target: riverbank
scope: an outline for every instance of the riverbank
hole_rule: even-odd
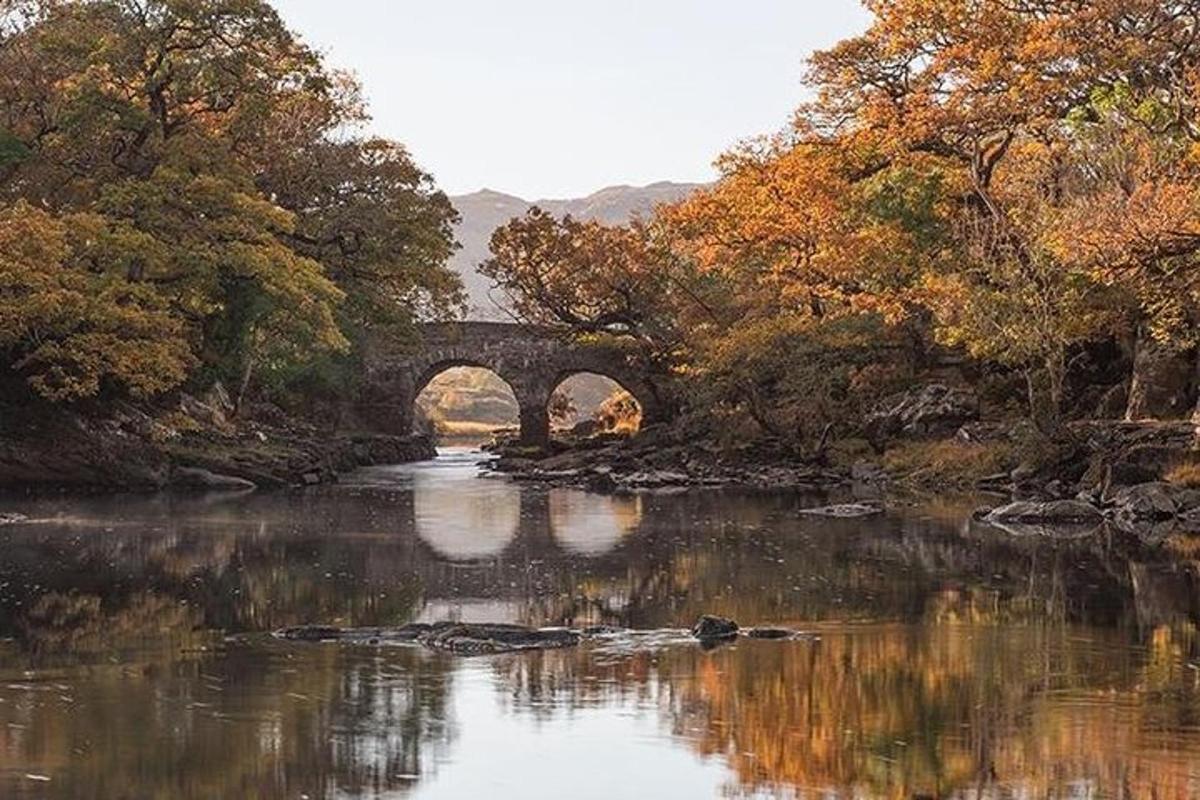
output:
[[[1024,421],[969,423],[944,436],[899,438],[877,451],[862,441],[833,443],[817,456],[806,456],[767,442],[730,449],[690,437],[673,426],[655,426],[629,438],[605,436],[556,442],[548,455],[501,443],[493,469],[518,482],[572,487],[617,494],[649,490],[722,486],[819,491],[906,497],[972,492],[991,494],[999,506],[1007,501],[1031,501],[1013,512],[1018,517],[996,521],[1038,523],[1072,522],[1058,513],[1087,507],[1088,522],[1115,521],[1132,530],[1172,520],[1200,525],[1200,460],[1196,425],[1189,422],[1084,421],[1065,426],[1057,440],[1040,436]]]
[[[322,427],[287,415],[275,407],[259,407],[235,418],[220,392],[204,398],[181,395],[174,404],[149,406],[123,403],[103,414],[43,407],[6,407],[0,418],[0,489],[33,491],[155,491],[167,488],[187,490],[221,489],[225,490],[274,489],[335,482],[339,474],[362,466],[428,460],[437,454],[432,440],[424,436],[401,437],[370,434],[329,434]]]

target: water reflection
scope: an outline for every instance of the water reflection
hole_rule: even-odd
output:
[[[416,534],[440,555],[452,561],[476,561],[500,556],[516,536],[521,522],[521,493],[517,486],[497,480],[474,480],[470,492],[462,491],[464,483],[479,471],[475,462],[458,456],[433,469],[392,468],[398,471],[412,471],[413,515]]]
[[[927,505],[866,522],[800,517],[795,510],[814,501],[792,495],[705,493],[613,498],[478,479],[474,457],[457,455],[429,465],[368,471],[346,485],[294,495],[10,500],[3,505],[39,522],[0,529],[0,748],[0,798],[421,797],[827,796],[832,797],[1185,797],[1200,794],[1200,683],[1195,543],[1177,536],[1156,548],[1113,530],[1082,539],[1018,538],[967,523],[962,504]],[[377,649],[278,643],[261,633],[291,623],[382,625],[445,617],[577,625],[603,622],[641,628],[684,626],[704,611],[815,630],[819,641],[746,643],[708,653],[687,645],[654,650],[608,646],[496,659],[454,660],[404,648]]]
[[[641,497],[615,497],[599,495],[571,489],[553,489],[548,494],[548,508],[552,535],[567,553],[583,556],[599,556],[614,549],[626,534],[635,529],[641,519]]]

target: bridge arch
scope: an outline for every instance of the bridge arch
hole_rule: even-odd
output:
[[[414,386],[414,416],[418,416],[422,409],[430,418],[430,423],[456,419],[467,409],[467,416],[487,427],[511,429],[517,424],[518,404],[515,389],[493,369],[475,362],[449,361],[430,365],[423,374],[418,376]]]
[[[643,424],[663,420],[666,407],[657,384],[631,364],[628,354],[614,345],[573,339],[562,329],[500,323],[462,322],[422,324],[418,339],[378,335],[367,345],[362,393],[354,415],[359,424],[375,430],[406,435],[412,431],[415,401],[419,393],[437,375],[457,365],[489,369],[509,385],[518,402],[522,445],[541,448],[548,443],[550,431],[548,408],[550,397],[559,384],[572,374],[592,373],[610,378],[632,394],[642,408]]]
[[[612,375],[588,369],[568,369],[556,376],[551,389],[551,398],[575,379],[586,376],[603,379],[605,383],[615,391],[622,391],[634,398],[640,412],[642,409],[642,401],[639,395],[644,397],[650,395],[649,389],[643,386],[639,386],[637,381],[631,376],[624,374],[620,380]]]

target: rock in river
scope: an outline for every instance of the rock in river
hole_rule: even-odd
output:
[[[536,629],[518,625],[496,624],[449,624],[435,626],[417,640],[430,649],[443,650],[459,655],[483,655],[527,650],[556,649],[575,646],[581,641],[580,633],[561,628]]]
[[[787,639],[796,637],[798,635],[795,631],[783,628],[763,627],[758,627],[747,630],[745,634],[748,638],[757,639]]]
[[[431,649],[446,651],[459,655],[479,655],[542,649],[555,649],[577,645],[582,638],[578,632],[560,628],[541,629],[509,624],[440,622],[432,624],[413,623],[395,628],[365,628],[353,629],[324,626],[303,626],[284,629],[275,633],[278,638],[301,641],[335,641],[364,644],[401,643],[418,643]]]
[[[798,513],[804,515],[843,518],[857,518],[877,515],[883,513],[883,509],[878,506],[854,503],[850,504],[840,504],[814,508],[801,509]]]
[[[737,623],[731,620],[721,617],[709,615],[704,615],[693,627],[691,632],[694,637],[702,641],[710,641],[733,638],[738,635],[739,627]]]
[[[985,518],[986,522],[999,523],[1031,523],[1083,525],[1100,523],[1103,519],[1102,513],[1094,505],[1078,500],[1057,500],[1046,502],[1017,501],[992,510]]]

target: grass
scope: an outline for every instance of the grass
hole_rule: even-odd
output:
[[[1014,448],[1007,442],[969,443],[947,438],[947,440],[905,442],[894,446],[885,453],[881,461],[883,467],[894,476],[916,484],[941,487],[972,488],[983,478],[1010,470],[1015,462]]]
[[[1200,462],[1185,462],[1170,468],[1163,478],[1169,483],[1179,486],[1190,488],[1200,488]]]

